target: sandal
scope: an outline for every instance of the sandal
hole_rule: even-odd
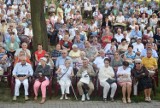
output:
[[[40,103],[40,104],[44,104],[46,100],[45,97],[44,99],[43,97]]]
[[[129,98],[127,98],[129,104],[130,102],[131,104],[131,99]]]
[[[124,103],[128,103],[126,101],[126,98],[122,98],[122,102]]]

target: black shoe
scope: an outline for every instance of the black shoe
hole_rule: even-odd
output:
[[[102,99],[104,100],[102,101],[107,102],[107,99],[105,98]]]

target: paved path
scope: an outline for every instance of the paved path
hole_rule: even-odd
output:
[[[84,102],[76,101],[61,101],[49,100],[44,104],[42,105],[38,103],[32,102],[34,101],[30,101],[25,103],[12,103],[0,102],[0,108],[160,108],[160,102],[156,101],[153,101],[150,103],[141,102],[139,103],[123,104],[123,103],[119,101],[115,102],[109,102],[105,103],[101,101],[88,101]]]

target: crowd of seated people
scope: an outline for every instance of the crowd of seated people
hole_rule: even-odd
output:
[[[132,90],[134,95],[138,95],[139,90],[143,90],[145,96],[144,100],[147,102],[151,102],[151,94],[154,80],[158,66],[158,52],[160,48],[160,8],[157,1],[151,0],[151,2],[140,2],[133,0],[103,0],[98,4],[97,0],[63,0],[57,1],[58,3],[57,7],[53,0],[49,3],[48,0],[44,0],[44,11],[48,16],[46,19],[47,34],[46,41],[49,40],[50,45],[56,45],[52,52],[47,51],[43,48],[42,44],[38,44],[37,51],[33,52],[29,48],[33,39],[30,8],[30,0],[0,0],[0,66],[5,72],[10,65],[10,58],[12,58],[13,68],[12,74],[15,79],[15,86],[13,100],[17,100],[17,96],[19,96],[19,90],[21,83],[23,83],[25,92],[25,100],[29,99],[28,94],[29,82],[28,80],[30,76],[34,77],[33,92],[34,90],[34,100],[37,100],[39,87],[41,87],[42,97],[41,104],[46,101],[46,90],[52,77],[57,77],[57,82],[60,86],[62,96],[59,99],[69,99],[68,95],[73,82],[72,77],[76,77],[79,81],[76,81],[76,89],[81,97],[81,101],[90,100],[92,94],[100,85],[103,89],[103,99],[105,103],[108,99],[109,90],[111,89],[111,93],[109,97],[111,101],[115,101],[115,95],[118,87],[121,87],[122,95],[122,103],[132,103]],[[33,55],[35,59],[31,59]]]

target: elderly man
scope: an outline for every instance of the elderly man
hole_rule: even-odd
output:
[[[17,57],[21,51],[24,51],[26,56],[26,57],[30,59],[31,57],[31,53],[29,49],[26,48],[28,47],[27,43],[23,42],[21,46],[23,47],[18,49],[17,49],[14,56],[15,56],[16,59]]]
[[[153,53],[151,49],[149,50],[147,50],[147,54],[145,58],[144,56],[142,59],[142,63],[148,70],[153,71],[154,71],[158,68],[157,61],[153,56],[152,58],[152,53]]]
[[[125,22],[125,18],[122,13],[123,12],[119,12],[119,14],[116,18],[116,22],[119,23],[124,23]]]
[[[74,44],[76,44],[80,50],[84,50],[85,48],[84,43],[80,38],[80,34],[81,33],[77,32],[75,37]]]
[[[28,97],[28,88],[29,86],[28,81],[28,77],[33,75],[33,71],[32,66],[28,63],[26,63],[26,58],[27,57],[23,56],[19,59],[21,59],[21,62],[17,63],[14,68],[12,73],[13,73],[14,78],[15,76],[15,88],[13,100],[17,100],[17,96],[19,96],[19,90],[21,83],[23,83],[25,92],[25,100],[26,100],[30,99]]]
[[[132,30],[130,36],[131,38],[135,38],[140,37],[142,38],[142,33],[139,29],[139,26],[137,24],[135,27],[135,30]]]
[[[84,50],[86,53],[86,57],[89,58],[90,62],[95,61],[93,60],[97,57],[98,53],[98,49],[97,51],[96,47],[92,46],[91,45],[89,41],[86,41],[85,44],[85,50]]]
[[[158,59],[158,55],[156,51],[152,48],[152,44],[151,43],[147,43],[146,48],[147,49],[143,49],[141,53],[141,57],[146,57],[147,55],[147,51],[150,50],[152,51],[152,57],[156,58],[157,59]]]
[[[121,43],[121,41],[124,37],[122,33],[120,28],[118,28],[117,32],[114,37],[116,40],[117,38],[117,42],[120,43]]]
[[[94,77],[96,75],[94,71],[92,66],[90,65],[89,64],[89,59],[85,57],[83,60],[83,66],[81,67],[80,68],[77,74],[77,77],[81,77],[81,78],[77,84],[77,86],[79,93],[82,97],[81,100],[84,101],[85,101],[85,97],[88,99],[86,100],[90,100],[90,94],[91,96],[93,89],[94,91],[94,86],[92,82],[90,77]],[[86,97],[82,87],[83,85],[87,85],[89,89],[88,92],[87,94],[86,92]]]
[[[138,37],[135,43],[131,44],[133,45],[133,50],[136,54],[138,58],[141,54],[142,50],[144,50],[144,46],[142,42],[141,43],[142,38],[140,37]]]
[[[62,55],[57,58],[56,63],[56,68],[58,69],[60,65],[64,65],[65,64],[65,60],[68,59],[70,59],[72,61],[71,57],[68,56],[68,54],[67,50],[62,50]],[[71,66],[73,66],[73,63],[71,61]]]
[[[99,52],[99,55],[101,56],[97,56],[94,61],[93,64],[94,68],[97,70],[98,70],[103,66],[104,66],[105,52],[102,48]]]

